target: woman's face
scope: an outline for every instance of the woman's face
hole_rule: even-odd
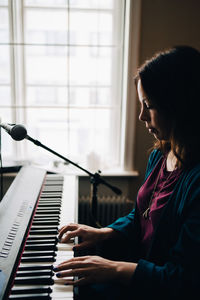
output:
[[[153,105],[147,98],[143,89],[140,78],[138,81],[137,87],[138,95],[141,106],[139,117],[139,120],[145,122],[146,127],[149,131],[150,133],[154,135],[156,139],[161,140],[169,140],[169,132],[170,132],[169,128],[169,124],[164,119],[158,111]]]

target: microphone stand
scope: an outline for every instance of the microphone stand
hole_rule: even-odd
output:
[[[36,145],[43,148],[48,151],[64,160],[65,161],[71,164],[80,169],[89,175],[90,177],[91,188],[90,193],[90,218],[91,226],[100,227],[102,227],[101,226],[97,220],[97,213],[98,199],[97,194],[98,186],[99,184],[103,184],[109,188],[115,193],[119,195],[122,193],[121,190],[113,186],[108,183],[103,179],[102,179],[100,175],[101,171],[97,170],[99,171],[95,173],[94,174],[87,170],[70,160],[44,145],[39,141],[34,139],[27,135],[26,135],[25,139],[26,139],[32,142]]]

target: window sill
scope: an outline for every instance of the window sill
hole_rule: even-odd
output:
[[[28,161],[24,161],[18,162],[10,161],[3,164],[7,166],[3,169],[5,169],[3,173],[10,173],[17,172],[20,168],[22,166],[27,165],[31,165],[40,168],[44,169],[49,172],[52,173],[57,173],[65,175],[74,175],[80,177],[86,177],[88,176],[84,171],[80,170],[76,167],[71,165],[65,165],[62,163],[55,166],[56,165],[52,163],[46,164],[41,164],[35,163]],[[128,171],[124,170],[121,168],[113,168],[111,169],[102,171],[100,174],[103,177],[138,177],[140,173],[136,170]],[[87,170],[93,173],[94,173],[98,171],[99,170],[95,171]]]
[[[103,177],[137,177],[139,176],[139,172],[137,171],[127,171],[120,169],[109,169],[111,170],[103,171],[99,174]],[[83,177],[88,176],[88,175],[83,172],[76,172],[78,171],[75,172],[77,176]]]

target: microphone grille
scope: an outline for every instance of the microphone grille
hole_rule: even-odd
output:
[[[22,125],[15,125],[11,130],[10,134],[13,139],[17,141],[23,140],[27,135],[27,131],[25,127]]]

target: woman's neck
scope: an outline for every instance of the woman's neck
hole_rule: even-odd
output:
[[[173,154],[172,150],[168,153],[167,157],[166,166],[167,171],[174,171],[177,167],[177,159],[175,155]]]

